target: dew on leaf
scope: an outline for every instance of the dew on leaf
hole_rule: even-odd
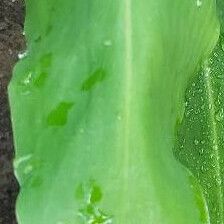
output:
[[[199,152],[201,153],[199,154],[203,154],[204,152],[204,148],[200,148]]]
[[[85,131],[84,128],[80,128],[80,130],[79,130],[82,135]]]
[[[220,178],[216,178],[216,181],[219,186],[220,186],[222,182]]]
[[[201,166],[201,171],[204,172],[205,170],[204,166]]]
[[[199,142],[196,138],[194,141],[195,146],[196,145],[200,144],[199,143]]]
[[[122,116],[120,115],[118,115],[117,118],[119,121],[122,120]]]
[[[224,119],[224,112],[222,108],[221,110],[216,113],[215,115],[215,119],[220,122]]]
[[[58,221],[57,224],[66,224],[64,222],[60,221]]]
[[[24,59],[28,54],[28,52],[26,51],[22,53],[19,53],[18,55],[18,59]]]
[[[216,152],[218,150],[218,146],[215,144],[214,146],[213,144],[213,148]]]
[[[209,107],[210,110],[212,108],[212,104],[210,102]]]
[[[201,143],[202,145],[205,144],[205,140],[202,140]]]
[[[202,0],[196,0],[196,3],[197,7],[201,7],[202,5]]]
[[[104,46],[108,47],[112,46],[112,41],[110,40],[106,40],[103,42]]]
[[[32,72],[29,72],[27,76],[22,82],[24,85],[29,85],[31,83],[32,77]]]
[[[201,107],[202,111],[203,109],[204,111],[205,105],[204,103]]]

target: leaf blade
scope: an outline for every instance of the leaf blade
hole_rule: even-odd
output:
[[[178,164],[172,154],[175,120],[181,118],[183,109],[181,104],[186,84],[199,62],[208,54],[215,44],[217,36],[216,30],[218,26],[215,16],[213,1],[206,1],[200,10],[193,1],[146,1],[132,2],[128,0],[103,2],[97,1],[91,3],[86,1],[46,1],[36,2],[27,2],[28,11],[27,26],[29,45],[29,56],[17,65],[14,78],[10,87],[10,94],[17,150],[17,159],[26,158],[30,159],[16,169],[22,189],[18,203],[19,223],[56,223],[60,221],[67,223],[84,223],[93,218],[99,222],[99,219],[112,219],[114,223],[124,223],[128,220],[132,223],[202,223],[195,198],[189,183],[189,173]],[[66,115],[66,119],[58,120],[56,124],[63,124],[68,121],[66,125],[46,126],[49,115],[61,115],[54,109],[63,102],[75,104]],[[89,91],[81,91],[83,85],[97,70],[106,72],[105,78],[90,80],[97,85],[88,84],[84,89]],[[42,85],[34,86],[31,81],[41,72],[49,73]],[[92,197],[98,199],[89,204],[89,198],[94,188],[93,182],[100,187],[101,196]],[[80,184],[85,198],[80,202],[73,196]],[[206,210],[202,207],[203,215],[206,216]],[[27,120],[20,120],[21,116],[25,116]],[[50,61],[46,55],[52,55]],[[184,193],[185,204],[182,203]],[[201,198],[200,192],[196,195]],[[206,14],[206,24],[204,20]]]

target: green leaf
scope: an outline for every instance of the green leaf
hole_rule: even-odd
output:
[[[28,41],[28,55],[16,66],[13,79],[9,88],[16,149],[15,171],[21,186],[21,191],[18,199],[17,210],[19,224],[58,224],[101,223],[134,224],[139,223],[194,224],[210,222],[207,206],[207,200],[193,173],[183,167],[172,154],[175,143],[176,124],[183,119],[184,107],[184,95],[187,85],[198,69],[202,61],[206,60],[217,42],[219,31],[214,0],[205,0],[201,2],[193,0],[142,0],[138,1],[124,0],[91,1],[83,0],[49,0],[27,1],[27,13],[25,29]]]
[[[186,109],[184,118],[179,131],[179,141],[176,147],[175,153],[177,157],[192,173],[196,177],[203,189],[210,217],[210,223],[222,223],[224,219],[224,215],[223,182],[224,160],[223,154],[224,134],[224,107],[223,109],[224,101],[224,69],[223,65],[224,61],[224,52],[222,48],[222,35],[213,53],[207,62],[206,61],[199,74],[188,89],[186,96]]]
[[[221,24],[221,34],[218,42],[210,57],[203,63],[201,69],[196,77],[194,77],[188,88],[186,95],[186,102],[184,118],[178,132],[178,141],[174,151],[177,158],[189,169],[200,184],[203,190],[210,218],[210,223],[223,223],[224,219],[223,179],[224,163],[223,153],[224,133],[224,99],[223,101],[224,93],[224,64],[223,33],[223,26],[224,22],[223,17],[223,1],[217,1],[217,9]]]

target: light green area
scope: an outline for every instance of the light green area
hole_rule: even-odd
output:
[[[176,160],[173,154],[176,126],[182,119],[184,111],[184,95],[187,84],[213,49],[218,39],[219,27],[217,22],[215,1],[210,0],[197,1],[193,0],[49,0],[27,1],[27,13],[25,30],[28,41],[28,55],[17,64],[12,81],[9,88],[16,149],[15,171],[21,186],[21,190],[17,204],[17,213],[19,224],[127,224],[192,224],[209,223],[209,214],[203,190],[191,173]]]

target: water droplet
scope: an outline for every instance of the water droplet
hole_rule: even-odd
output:
[[[208,181],[207,184],[206,184],[208,188],[211,188],[211,185]]]
[[[18,54],[18,58],[21,59],[25,58],[27,56],[28,52],[26,51],[22,53],[20,53]]]
[[[210,75],[211,69],[212,68],[208,67],[208,65],[205,65],[204,72],[204,74],[206,78]]]
[[[201,171],[204,172],[205,170],[204,166],[202,164],[201,169]]]
[[[213,148],[214,150],[218,150],[218,146],[216,145],[214,145]]]
[[[199,142],[196,138],[194,141],[195,146],[196,145],[200,144],[199,143]]]
[[[202,145],[205,144],[205,140],[202,140],[201,143]]]
[[[201,7],[202,5],[202,0],[196,0],[196,3],[197,7]]]
[[[221,45],[223,52],[224,50],[224,39],[222,38]]]
[[[85,132],[84,128],[80,128],[80,133],[83,134]]]
[[[122,120],[122,119],[121,115],[118,115],[117,118],[119,121]]]
[[[108,47],[112,46],[112,41],[110,40],[105,40],[103,44],[104,44],[104,46]]]
[[[190,112],[188,110],[186,113],[186,117],[189,117],[190,116]]]
[[[222,182],[220,178],[216,178],[216,181],[218,184],[220,186]]]
[[[64,224],[64,222],[60,221],[58,221],[57,224]]]
[[[221,122],[224,118],[224,112],[222,108],[221,110],[216,113],[215,118],[217,121]]]
[[[32,79],[32,74],[31,71],[23,81],[22,83],[26,85],[30,84],[30,83]]]

